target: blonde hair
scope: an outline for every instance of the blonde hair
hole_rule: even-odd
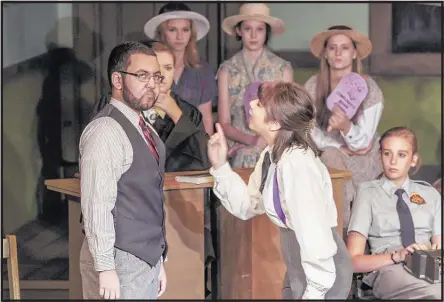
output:
[[[330,78],[330,67],[325,56],[325,51],[328,41],[326,39],[325,44],[320,56],[320,70],[316,87],[316,100],[317,116],[316,118],[319,128],[326,130],[328,126],[328,122],[331,116],[331,111],[327,108],[326,103],[326,99],[330,94],[332,92]],[[358,56],[353,60],[352,67],[352,72],[355,72],[359,74],[363,73],[362,63]],[[357,112],[351,121],[356,122],[356,118],[362,113],[362,107],[363,103],[362,102]],[[355,43],[352,39],[352,43],[355,49],[356,49]]]
[[[188,67],[195,68],[200,67],[200,59],[199,54],[197,48],[197,37],[193,22],[189,20],[190,24],[191,36],[189,41],[186,47],[183,59],[184,61],[184,65]],[[163,22],[157,27],[156,32],[155,38],[163,43],[169,47],[164,31],[166,30],[168,20]],[[174,53],[170,49],[171,53],[173,53],[174,58]]]
[[[418,160],[416,165],[412,173],[412,175],[416,174],[420,168],[421,166],[421,158],[418,153],[419,149],[417,138],[414,132],[409,128],[404,126],[399,126],[401,127],[395,127],[388,130],[381,136],[380,141],[380,150],[382,153],[383,147],[383,142],[386,138],[393,137],[398,137],[403,138],[409,142],[411,144],[412,148],[413,155],[417,155],[418,156]]]
[[[151,47],[154,51],[156,53],[166,52],[170,54],[173,58],[173,61],[175,61],[174,55],[173,54],[169,47],[165,44],[161,42],[159,42],[155,41],[157,42],[152,42],[152,46]]]

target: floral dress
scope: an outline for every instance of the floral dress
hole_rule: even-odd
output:
[[[232,126],[243,132],[252,135],[256,134],[249,129],[246,118],[243,100],[243,95],[245,90],[249,84],[258,81],[274,81],[283,80],[283,73],[286,68],[291,68],[291,63],[282,59],[265,47],[263,52],[254,65],[242,50],[236,53],[234,56],[222,63],[219,69],[226,68],[228,75],[228,86],[231,105],[230,113]],[[230,163],[233,168],[253,168],[257,162],[260,154],[263,149],[255,146],[245,146],[237,151],[230,160]],[[237,143],[227,139],[229,148],[233,146]]]

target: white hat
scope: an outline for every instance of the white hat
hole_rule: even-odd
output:
[[[277,35],[282,34],[285,30],[285,26],[284,22],[280,19],[275,17],[270,16],[270,10],[268,6],[264,3],[245,3],[240,7],[238,15],[228,17],[223,21],[222,28],[228,35],[235,35],[235,31],[234,29],[237,24],[242,21],[249,20],[261,21],[265,23],[270,25],[272,34]]]
[[[185,3],[179,1],[170,2],[162,7],[159,11],[158,15],[150,19],[144,26],[144,32],[147,37],[154,39],[157,27],[165,21],[173,19],[190,19],[193,23],[193,27],[196,32],[196,39],[199,40],[205,37],[209,30],[210,26],[208,19],[204,16],[198,13],[192,11]]]

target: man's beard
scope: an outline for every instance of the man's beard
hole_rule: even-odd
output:
[[[157,97],[155,94],[154,90],[152,89],[148,92],[152,92],[153,96],[152,99],[148,99],[148,103],[142,101],[144,97],[148,97],[145,95],[140,98],[139,99],[134,96],[126,86],[127,85],[124,85],[123,90],[123,100],[131,107],[136,110],[141,111],[145,111],[151,108],[155,103],[157,99]]]

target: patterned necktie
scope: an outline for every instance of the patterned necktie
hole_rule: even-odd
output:
[[[149,148],[153,154],[157,161],[159,161],[159,156],[156,147],[155,142],[152,136],[149,128],[145,123],[142,116],[140,116],[139,123],[139,125],[141,128],[145,138],[146,138],[147,142],[147,144]]]
[[[279,193],[279,189],[277,179],[277,169],[275,169],[274,177],[273,182],[273,202],[276,213],[280,219],[285,225],[286,222],[286,218],[281,206],[281,203]],[[262,165],[261,176],[261,184],[259,190],[262,195],[262,192],[264,188],[268,173],[271,162],[270,154],[271,153],[267,152],[264,157],[264,160]]]
[[[402,198],[402,196],[405,191],[403,189],[399,189],[394,193],[399,197],[397,202],[396,207],[400,222],[400,226],[402,245],[405,247],[407,247],[414,243],[415,243],[415,234],[413,221],[411,213],[409,208]]]

